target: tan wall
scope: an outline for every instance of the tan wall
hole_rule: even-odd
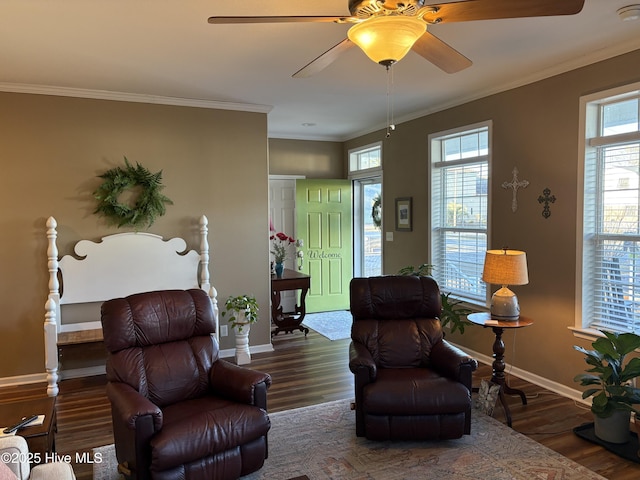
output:
[[[300,175],[309,178],[341,179],[346,177],[346,172],[342,144],[339,142],[269,139],[269,175]]]
[[[414,232],[394,232],[394,241],[384,243],[384,272],[393,273],[403,266],[427,262],[429,193],[427,176],[428,148],[427,138],[429,134],[488,120],[493,120],[493,152],[490,176],[491,200],[490,223],[490,248],[508,247],[527,251],[530,280],[528,285],[513,288],[519,297],[523,314],[532,317],[536,324],[522,330],[509,332],[504,334],[507,361],[525,370],[573,388],[578,388],[571,378],[584,369],[583,357],[572,349],[573,344],[589,345],[585,341],[575,338],[568,327],[574,325],[578,164],[580,157],[578,149],[579,98],[583,95],[640,80],[640,50],[629,54],[398,125],[390,138],[386,140],[382,131],[346,142],[343,151],[383,139],[384,185],[383,212],[394,212],[394,197],[412,196],[414,208]],[[493,333],[478,327],[470,327],[463,336],[450,335],[454,341],[490,356],[492,352]],[[511,212],[511,191],[501,188],[502,183],[511,179],[514,166],[520,170],[520,179],[531,182],[527,188],[518,191],[518,212]],[[542,207],[537,200],[547,186],[558,199],[551,206],[551,217],[542,218]],[[385,231],[393,231],[394,216],[385,215]]]
[[[570,346],[587,342],[575,339],[567,327],[573,324],[575,293],[575,253],[578,144],[578,106],[579,96],[640,80],[640,50],[595,65],[401,124],[388,140],[382,131],[341,143],[288,140],[266,140],[266,114],[0,93],[0,161],[2,166],[0,260],[1,335],[4,341],[0,362],[0,377],[43,372],[42,320],[47,289],[45,219],[54,214],[60,225],[60,254],[70,253],[71,245],[79,238],[97,238],[117,231],[106,227],[94,214],[91,193],[99,183],[97,175],[121,163],[123,154],[152,170],[164,169],[165,192],[175,203],[150,231],[165,236],[185,236],[195,249],[197,216],[204,213],[209,217],[213,283],[217,286],[221,303],[229,294],[254,293],[261,304],[261,321],[251,329],[251,345],[269,343],[268,304],[268,251],[267,174],[314,175],[318,178],[344,178],[346,151],[355,147],[384,139],[384,212],[394,212],[393,198],[412,195],[414,202],[414,232],[394,232],[394,242],[385,242],[384,271],[391,274],[406,265],[426,262],[428,240],[427,134],[486,120],[493,120],[493,160],[491,174],[491,248],[505,245],[527,251],[531,284],[515,288],[524,312],[537,323],[519,332],[505,334],[507,360],[520,368],[574,388],[573,376],[584,368],[581,356]],[[492,332],[471,326],[463,336],[451,335],[452,340],[491,356]],[[510,211],[511,192],[500,188],[515,165],[530,185],[518,193],[519,207],[515,214]],[[543,219],[537,198],[547,186],[557,198],[550,219]],[[394,219],[386,215],[385,231],[392,231]],[[232,336],[222,341],[222,348],[233,348]],[[271,151],[267,173],[267,147]]]
[[[261,306],[260,321],[251,330],[250,340],[252,345],[269,343],[268,240],[266,114],[21,94],[0,93],[0,160],[2,167],[0,230],[0,306],[0,337],[4,340],[0,356],[0,377],[44,372],[43,337],[44,305],[48,291],[47,280],[45,221],[51,214],[58,220],[60,255],[68,254],[77,240],[84,238],[95,239],[117,232],[92,213],[95,207],[92,194],[101,181],[97,176],[107,170],[123,163],[123,155],[153,171],[163,170],[164,192],[174,203],[149,231],[166,237],[186,237],[190,248],[198,248],[197,220],[202,213],[209,218],[212,282],[218,290],[220,304],[230,295],[244,292],[256,295]],[[233,348],[233,334],[222,339],[221,348]]]

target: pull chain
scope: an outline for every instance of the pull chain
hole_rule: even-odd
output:
[[[386,91],[387,99],[387,126],[386,137],[389,138],[391,134],[391,132],[395,130],[394,118],[393,93],[393,71],[391,67],[393,65],[386,65],[387,75],[387,93]]]

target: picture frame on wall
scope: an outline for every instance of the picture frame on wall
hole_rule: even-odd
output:
[[[396,213],[395,211],[396,218],[395,231],[412,231],[412,197],[401,197],[395,199]]]

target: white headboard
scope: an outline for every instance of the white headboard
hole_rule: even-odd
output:
[[[74,318],[64,322],[61,306],[96,303],[137,293],[156,290],[201,288],[208,293],[212,301],[217,328],[218,320],[217,293],[210,283],[209,271],[208,220],[203,216],[199,220],[200,238],[200,253],[193,250],[185,252],[187,244],[182,238],[174,238],[166,241],[158,235],[138,232],[121,233],[103,237],[100,242],[80,239],[73,250],[77,256],[67,255],[58,260],[56,220],[52,217],[47,220],[49,293],[45,307],[44,333],[45,337],[45,365],[47,376],[47,392],[51,397],[58,394],[59,367],[58,346],[72,338],[74,342],[102,340],[102,329],[99,317],[88,321],[78,321]],[[62,292],[59,286],[62,279]]]

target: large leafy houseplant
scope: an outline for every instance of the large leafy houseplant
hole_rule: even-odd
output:
[[[454,333],[458,330],[462,335],[466,327],[472,323],[465,319],[468,314],[473,313],[470,309],[460,306],[462,301],[450,298],[450,293],[445,293],[441,292],[441,298],[442,308],[440,317],[441,325],[444,327],[450,324],[451,332]],[[434,265],[425,263],[417,267],[411,266],[407,266],[398,271],[399,275],[431,276]]]
[[[240,332],[242,332],[243,326],[247,324],[257,323],[259,307],[255,297],[247,295],[240,295],[238,296],[231,296],[226,300],[222,314],[223,317],[229,316],[227,320],[229,324]]]
[[[640,336],[633,333],[614,333],[603,331],[604,337],[600,337],[592,343],[593,350],[589,350],[579,346],[573,346],[576,350],[584,354],[586,363],[592,367],[585,372],[575,376],[574,380],[584,386],[591,387],[584,391],[582,395],[583,400],[593,395],[591,411],[598,417],[603,418],[609,417],[617,411],[635,411],[640,414],[632,405],[640,404],[640,389],[633,386],[631,381],[640,376],[640,357],[631,358],[625,365],[626,356],[640,347]]]

